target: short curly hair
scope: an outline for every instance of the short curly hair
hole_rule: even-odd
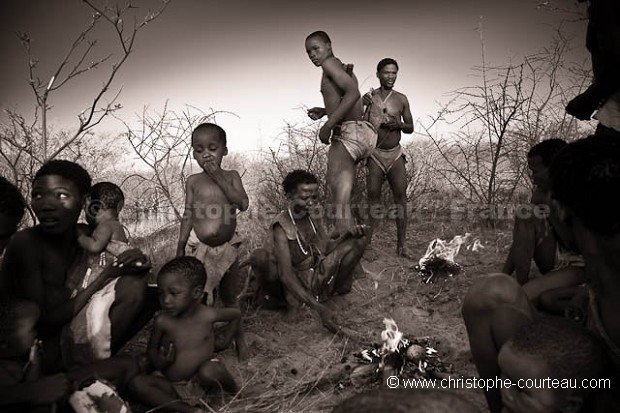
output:
[[[90,174],[81,166],[74,162],[66,160],[51,160],[42,165],[40,169],[36,173],[33,182],[43,176],[54,175],[58,175],[73,182],[76,186],[81,196],[89,194],[92,182]]]
[[[213,131],[216,132],[221,143],[225,148],[227,145],[227,135],[224,129],[220,126],[216,124],[207,122],[199,125],[193,130],[192,135],[192,142],[198,133]]]
[[[106,209],[114,209],[120,212],[122,208],[125,199],[122,189],[115,184],[110,182],[100,182],[94,185],[93,185],[90,191],[90,195],[91,201],[95,201],[99,202],[100,206]]]
[[[0,213],[12,217],[17,218],[21,220],[25,212],[26,204],[24,198],[18,188],[4,177],[0,176]]]
[[[554,158],[567,144],[567,142],[559,138],[555,138],[542,141],[532,147],[529,151],[527,155],[530,158],[535,156],[539,156],[546,167],[550,166]]]
[[[197,259],[197,258],[189,256],[183,256],[181,257],[177,257],[169,261],[162,266],[158,274],[158,277],[165,273],[173,273],[182,275],[187,280],[188,280],[192,288],[197,287],[203,288],[206,282],[207,276],[205,268],[202,262]]]
[[[550,377],[561,379],[583,379],[596,378],[602,373],[605,364],[604,349],[598,339],[588,330],[574,322],[560,317],[546,316],[522,327],[508,342],[513,350],[520,354],[537,357],[543,359],[549,368]]]
[[[289,194],[296,190],[299,184],[314,184],[318,183],[317,177],[313,174],[305,170],[297,169],[287,174],[282,183],[284,192],[285,194]]]

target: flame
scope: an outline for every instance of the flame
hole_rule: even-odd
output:
[[[471,235],[470,233],[465,233],[465,235],[458,235],[448,242],[438,238],[430,242],[425,254],[419,261],[420,268],[424,268],[426,261],[433,257],[442,258],[450,262],[454,262],[456,256],[460,250],[461,246],[465,243]]]
[[[381,337],[384,342],[382,349],[386,352],[392,352],[396,351],[401,340],[403,335],[398,329],[397,325],[393,319],[389,318],[384,318],[383,322],[386,327],[381,333]]]

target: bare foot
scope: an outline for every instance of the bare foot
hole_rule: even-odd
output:
[[[412,258],[411,254],[409,252],[406,247],[397,247],[396,254],[400,257],[411,260]]]
[[[236,340],[236,349],[238,361],[244,362],[248,360],[249,360],[252,355],[251,352],[244,339],[240,340]]]

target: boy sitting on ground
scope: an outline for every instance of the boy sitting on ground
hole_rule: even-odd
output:
[[[504,411],[511,413],[526,413],[549,412],[574,413],[591,410],[585,406],[586,398],[595,386],[591,386],[587,380],[601,377],[604,370],[606,361],[603,347],[593,334],[584,328],[568,320],[558,317],[542,317],[531,323],[524,326],[501,348],[498,359],[503,378],[511,379],[512,387],[505,386],[501,389]],[[582,380],[586,380],[590,388],[582,385]],[[543,382],[548,378],[556,382]],[[530,382],[536,386],[525,385]]]
[[[202,410],[194,406],[206,391],[220,389],[232,393],[237,392],[237,386],[233,378],[222,363],[213,357],[215,347],[214,324],[222,321],[231,323],[223,348],[228,347],[240,324],[240,311],[235,308],[216,308],[203,305],[201,301],[207,276],[203,264],[194,257],[178,257],[165,264],[158,274],[158,288],[162,311],[156,316],[147,350],[147,356],[152,366],[156,371],[151,375],[144,374],[136,376],[130,383],[130,389],[139,401],[151,407],[160,406],[161,410],[180,412],[197,412]]]

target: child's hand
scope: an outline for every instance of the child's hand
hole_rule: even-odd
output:
[[[142,272],[147,271],[150,267],[150,263],[148,258],[143,254],[141,250],[135,248],[126,251],[117,256],[113,263],[111,265],[115,268],[122,268],[124,273],[131,273]]]
[[[176,355],[175,348],[173,342],[169,342],[168,345],[163,344],[159,347],[158,352],[158,356],[162,364],[166,367],[170,365],[174,362]]]
[[[308,116],[313,120],[317,120],[321,118],[326,115],[326,112],[324,108],[317,107],[313,107],[307,111]]]
[[[30,389],[31,399],[31,403],[35,405],[50,404],[58,401],[69,395],[74,389],[68,377],[64,374],[58,374],[51,376],[47,376],[32,382],[27,383]]]
[[[217,181],[223,179],[222,170],[220,166],[216,164],[212,156],[208,156],[203,163],[203,170],[213,179]]]

